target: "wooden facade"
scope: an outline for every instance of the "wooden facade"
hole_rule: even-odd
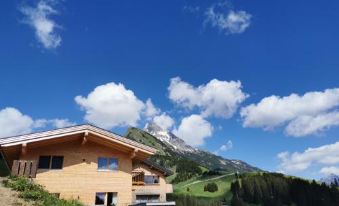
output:
[[[12,169],[12,175],[21,175],[32,178],[37,183],[42,185],[51,193],[59,194],[61,198],[70,199],[76,199],[87,205],[95,205],[97,193],[105,194],[116,195],[116,200],[119,206],[128,206],[135,202],[135,195],[142,190],[144,194],[153,194],[156,188],[160,191],[161,201],[166,201],[166,189],[167,185],[163,173],[156,171],[152,172],[151,168],[143,167],[139,167],[147,174],[157,174],[160,178],[160,184],[151,186],[140,184],[137,188],[132,184],[135,173],[133,165],[138,164],[155,153],[154,149],[129,140],[119,139],[123,137],[114,138],[104,130],[88,125],[83,126],[76,126],[71,129],[54,131],[44,132],[45,135],[39,134],[32,134],[24,136],[20,136],[9,139],[0,140],[0,148],[8,164]],[[62,168],[58,169],[54,169],[50,168],[46,169],[38,168],[39,160],[42,157],[62,157]],[[113,170],[100,170],[98,164],[99,158],[113,158],[117,160],[118,164],[117,168]]]
[[[167,184],[165,178],[165,173],[158,170],[157,170],[146,164],[142,162],[136,161],[133,165],[133,171],[134,173],[138,173],[140,174],[138,178],[135,178],[136,182],[135,181],[132,187],[133,193],[133,202],[138,202],[137,200],[137,196],[140,195],[140,196],[155,195],[159,196],[159,201],[162,202],[166,202],[166,194],[174,192],[171,184]],[[141,179],[139,178],[145,178],[145,176],[153,176],[158,177],[158,181],[155,183],[147,183]]]

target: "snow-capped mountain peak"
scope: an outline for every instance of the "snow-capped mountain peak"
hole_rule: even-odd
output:
[[[196,149],[186,144],[185,141],[176,136],[172,133],[167,130],[162,129],[160,126],[152,122],[153,123],[147,123],[144,129],[144,130],[152,135],[162,142],[169,145],[170,146],[176,150],[181,153],[185,153],[188,152],[190,153],[195,152],[199,149]]]
[[[335,184],[339,184],[339,176],[334,174],[331,174],[326,177],[320,179],[320,182],[323,182],[328,185]]]

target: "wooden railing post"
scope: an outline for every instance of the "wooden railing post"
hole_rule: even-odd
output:
[[[36,177],[37,167],[37,161],[25,160],[14,160],[13,163],[11,174],[11,175],[16,176],[23,176],[31,178],[35,178]]]

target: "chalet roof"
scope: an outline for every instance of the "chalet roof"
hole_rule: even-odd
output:
[[[146,160],[145,160],[142,162],[152,168],[157,170],[164,174],[165,176],[169,176],[173,174],[174,173],[170,170],[148,159]]]
[[[87,133],[91,133],[107,137],[118,143],[128,146],[132,148],[139,149],[146,151],[146,152],[154,154],[156,151],[155,149],[150,147],[131,140],[111,132],[95,126],[88,124],[79,125],[63,128],[46,131],[33,133],[3,138],[0,138],[0,147],[7,147],[35,142],[52,139],[61,138],[73,134]]]

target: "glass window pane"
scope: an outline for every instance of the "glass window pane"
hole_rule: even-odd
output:
[[[158,184],[159,182],[159,178],[158,176],[150,175],[145,175],[144,180],[145,184]]]
[[[41,169],[49,169],[50,165],[50,162],[51,156],[41,156],[39,157],[39,161],[38,168]]]
[[[95,205],[104,205],[105,203],[105,195],[107,194],[103,193],[96,193],[96,196]]]
[[[62,169],[63,167],[63,163],[64,157],[62,156],[53,156],[52,159],[51,169]]]
[[[112,170],[118,170],[118,159],[116,158],[110,158],[109,161],[109,169]]]
[[[99,157],[98,160],[98,169],[100,170],[104,169],[108,169],[108,159],[106,158]]]
[[[116,206],[118,204],[118,200],[117,193],[115,192],[110,192],[108,193],[107,194],[107,205],[110,206]]]

